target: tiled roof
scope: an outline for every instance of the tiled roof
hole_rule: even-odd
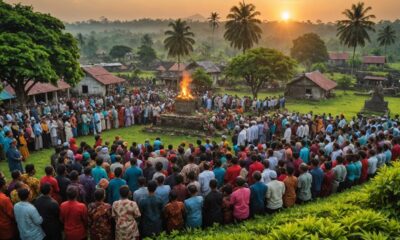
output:
[[[221,71],[219,67],[217,65],[210,61],[197,61],[193,63],[188,65],[187,67],[198,66],[204,68],[204,70],[208,73],[220,73]]]
[[[39,94],[53,92],[61,90],[69,89],[71,86],[67,83],[62,80],[60,80],[57,82],[57,86],[53,85],[49,83],[41,83],[39,82],[34,85],[30,90],[28,93],[28,96],[31,96]],[[15,92],[13,88],[9,85],[8,84],[5,88],[6,91],[13,95],[15,95]],[[33,82],[31,81],[27,83],[25,89],[29,88]]]
[[[364,56],[363,59],[363,63],[366,64],[384,64],[386,63],[386,59],[385,56]]]
[[[185,70],[187,65],[183,63],[176,63],[174,64],[167,70],[172,71],[183,71]]]
[[[329,53],[329,59],[332,60],[348,60],[349,58],[349,54],[344,52],[340,53],[341,52],[331,52],[333,53]]]
[[[90,75],[91,77],[99,82],[104,85],[109,85],[114,84],[123,83],[126,81],[125,80],[112,74],[102,67],[100,66],[84,66],[82,68],[86,74]]]
[[[305,77],[306,77],[312,81],[320,87],[325,90],[328,91],[336,87],[337,85],[337,83],[325,77],[323,74],[318,71],[314,71],[314,72],[305,73]]]
[[[384,77],[374,76],[365,76],[364,79],[365,80],[381,81],[385,81],[388,79]]]

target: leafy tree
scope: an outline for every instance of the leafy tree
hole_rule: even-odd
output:
[[[180,57],[188,55],[193,51],[193,46],[195,43],[194,37],[194,33],[190,31],[190,26],[187,25],[186,21],[181,21],[183,20],[179,19],[174,22],[170,22],[168,26],[173,29],[165,32],[166,38],[164,41],[165,48],[167,49],[169,57],[177,57],[178,63],[182,62]]]
[[[144,67],[147,67],[156,60],[157,56],[155,50],[150,46],[144,44],[139,47],[138,56],[138,58],[141,63]]]
[[[150,35],[149,34],[145,34],[142,38],[141,40],[141,44],[144,45],[149,46],[147,47],[152,47],[153,45],[154,44],[152,39]]]
[[[374,27],[375,23],[371,20],[375,18],[375,15],[369,15],[369,11],[373,9],[370,7],[365,7],[363,2],[361,2],[352,5],[351,9],[346,9],[343,13],[346,17],[346,19],[337,21],[337,34],[342,44],[353,48],[353,61],[354,59],[357,46],[365,46],[366,41],[370,42],[370,37],[368,31],[375,31]],[[353,75],[354,65],[352,63],[351,71]]]
[[[211,76],[202,68],[196,68],[192,75],[193,80],[193,84],[197,87],[206,90],[211,88],[213,82]]]
[[[262,86],[275,80],[284,81],[288,80],[294,75],[296,63],[293,59],[274,49],[262,48],[255,48],[257,49],[252,49],[241,55],[234,57],[229,64],[226,71],[227,75],[232,77],[243,78],[250,87],[254,97],[257,97],[258,93]]]
[[[317,34],[313,33],[308,33],[299,37],[293,41],[293,46],[290,51],[291,52],[291,56],[306,66],[307,70],[310,70],[311,66],[315,63],[324,62],[328,59],[328,55],[327,48],[324,42]]]
[[[13,6],[0,0],[0,78],[14,89],[20,105],[25,109],[28,98],[28,93],[38,82],[56,84],[60,78],[72,85],[76,84],[84,76],[78,61],[79,57],[79,51],[76,39],[70,34],[65,32],[64,24],[59,20],[47,14],[38,13],[33,11],[32,7],[19,4]]]
[[[347,90],[351,88],[353,84],[352,80],[353,78],[347,75],[343,75],[342,77],[338,79],[337,83],[339,88],[344,90],[346,93],[346,89]]]
[[[116,45],[112,47],[109,54],[113,59],[118,59],[120,60],[125,57],[126,54],[132,51],[132,50],[133,49],[128,46],[120,45]]]
[[[317,70],[321,72],[322,73],[324,73],[328,71],[327,65],[325,63],[319,62],[321,63],[316,63],[312,65],[311,70],[313,71],[317,71]]]
[[[214,48],[214,37],[215,29],[219,27],[220,21],[219,23],[220,18],[218,13],[216,12],[211,12],[211,14],[209,18],[208,19],[209,24],[212,30],[212,48]]]
[[[98,43],[93,33],[92,33],[87,41],[86,46],[85,44],[84,52],[87,57],[92,60],[96,58],[97,56],[98,47]]]
[[[230,10],[230,12],[227,16],[227,21],[225,26],[225,30],[224,38],[229,41],[231,46],[244,52],[249,49],[253,47],[253,45],[258,43],[258,42],[261,37],[262,31],[260,27],[261,21],[255,17],[260,16],[260,12],[256,10],[255,5],[251,4],[247,4],[244,2],[240,2],[238,6],[233,6]]]
[[[387,46],[394,44],[396,40],[396,32],[391,25],[387,25],[379,31],[378,36],[378,42],[381,47],[383,46],[385,55],[386,57],[387,51]]]

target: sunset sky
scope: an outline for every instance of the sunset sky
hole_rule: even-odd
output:
[[[217,11],[224,19],[231,6],[237,4],[240,0],[4,0],[9,3],[16,3],[20,2],[27,5],[33,5],[36,11],[51,13],[53,15],[65,21],[72,21],[92,19],[98,19],[103,16],[113,20],[115,19],[128,20],[142,18],[184,18],[196,14],[200,14],[207,17],[211,11]],[[341,18],[341,12],[357,1],[343,0],[248,0],[248,2],[254,3],[259,11],[262,13],[261,20],[281,20],[289,15],[290,19],[302,21],[307,20],[315,21],[319,19],[325,22],[334,21]],[[400,0],[364,0],[366,4],[373,7],[372,13],[376,15],[378,20],[392,20],[400,18]]]

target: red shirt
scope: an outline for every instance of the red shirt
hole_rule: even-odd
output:
[[[324,173],[324,176],[321,188],[321,194],[319,194],[323,197],[325,197],[329,196],[332,192],[332,188],[333,182],[335,177],[333,171],[331,170],[329,171]]]
[[[259,171],[261,173],[263,172],[264,168],[263,164],[258,161],[256,161],[250,165],[249,168],[248,178],[248,182],[250,185],[254,183],[255,183],[255,181],[253,177],[254,176],[252,176],[255,171]]]
[[[56,200],[60,203],[61,198],[60,200],[59,194],[60,190],[57,179],[52,176],[43,176],[40,181],[41,186],[42,185],[46,183],[49,183],[51,186],[51,192],[50,194],[52,198]]]
[[[240,175],[241,167],[237,164],[230,166],[227,170],[224,178],[225,182],[225,183],[229,183],[233,186],[237,185],[236,184],[236,178]]]
[[[0,192],[0,239],[12,239],[17,235],[15,222],[13,210],[13,205],[11,201],[4,193]]]
[[[298,158],[293,161],[294,169],[294,174],[295,176],[299,176],[300,173],[299,170],[300,165],[304,162],[303,161],[301,158]]]
[[[67,201],[61,204],[60,209],[60,220],[64,225],[64,229],[65,235],[67,240],[74,240],[85,239],[87,235],[86,233],[87,223],[87,209],[85,205],[77,201],[73,200],[71,201]]]
[[[392,160],[397,160],[400,156],[400,145],[398,144],[397,144],[393,146],[392,151]]]
[[[368,176],[368,158],[366,158],[361,160],[362,165],[361,174],[360,178],[361,182],[365,182],[367,180]]]

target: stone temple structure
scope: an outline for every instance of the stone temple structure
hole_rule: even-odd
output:
[[[145,129],[148,132],[158,132],[166,134],[174,135],[197,136],[205,136],[204,125],[206,119],[203,114],[198,114],[196,110],[199,110],[200,103],[198,99],[193,96],[190,91],[190,84],[192,80],[189,74],[185,73],[184,72],[182,80],[180,83],[180,94],[176,97],[174,107],[175,105],[175,111],[171,113],[167,113],[161,114],[160,119],[156,126],[152,126]]]
[[[375,88],[371,99],[366,101],[364,107],[363,112],[373,112],[384,113],[388,112],[388,102],[386,101],[384,101],[384,97],[383,90],[381,86],[376,86]]]

